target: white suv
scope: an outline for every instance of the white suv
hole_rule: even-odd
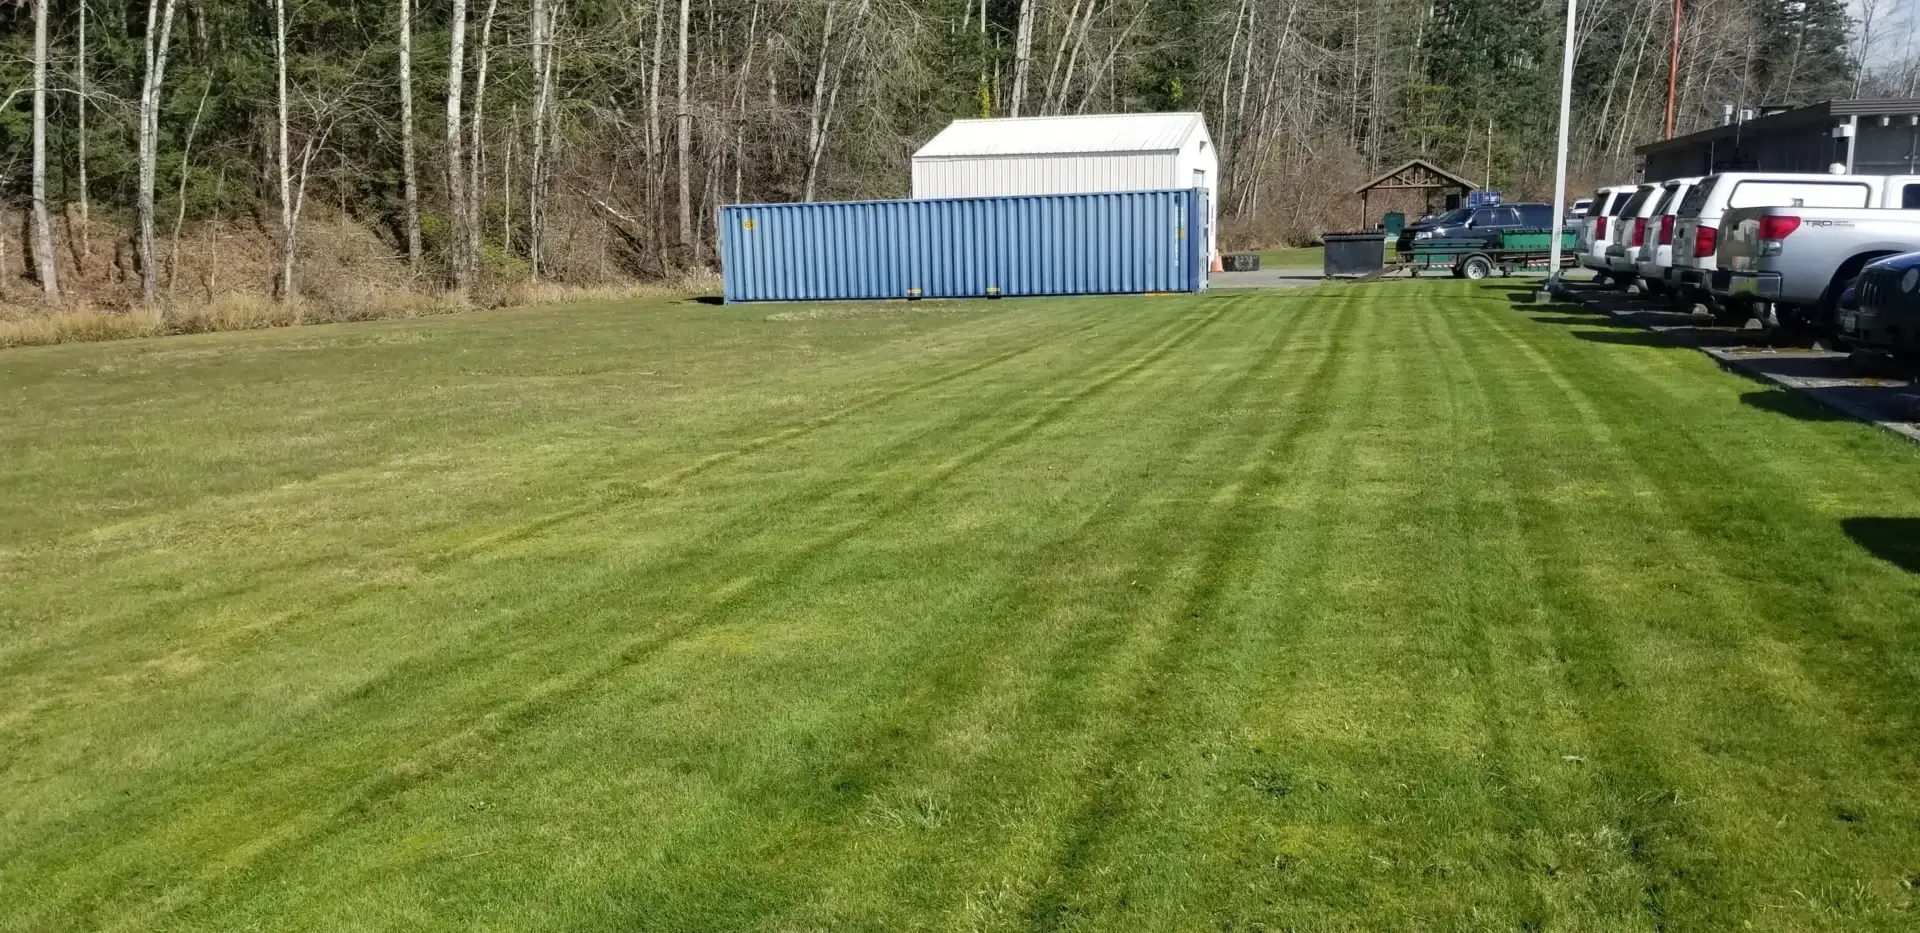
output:
[[[1657,205],[1661,189],[1660,183],[1639,184],[1623,204],[1616,218],[1617,225],[1605,250],[1606,262],[1611,278],[1622,284],[1630,284],[1638,275],[1637,254],[1647,229],[1647,219]]]
[[[1650,292],[1667,292],[1673,290],[1673,247],[1678,208],[1689,190],[1702,180],[1698,177],[1672,179],[1661,183],[1661,193],[1651,214],[1636,258],[1638,274]]]
[[[1636,186],[1625,185],[1600,188],[1594,193],[1588,213],[1581,222],[1576,240],[1576,252],[1580,266],[1596,272],[1596,279],[1605,279],[1610,271],[1606,263],[1606,249],[1609,244],[1614,212],[1623,207],[1627,198],[1636,190]]]

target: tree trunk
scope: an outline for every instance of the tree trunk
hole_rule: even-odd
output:
[[[827,84],[836,6],[834,0],[827,0],[825,9],[822,42],[813,91],[810,101],[807,147],[808,167],[804,185],[804,200],[810,202],[814,200],[818,154],[825,145],[823,115],[827,97]]]
[[[154,244],[155,228],[154,206],[159,108],[176,0],[165,0],[149,4],[147,30],[144,39],[144,81],[139,109],[138,184],[137,200],[139,261],[143,304],[151,306],[157,297],[157,267]]]
[[[690,170],[692,115],[689,106],[688,76],[690,0],[680,0],[679,13],[679,36],[677,66],[677,103],[676,107],[678,200],[681,248],[690,255],[694,245],[690,182]]]
[[[733,202],[741,203],[744,178],[746,111],[748,95],[748,84],[753,65],[760,8],[759,0],[754,0],[745,46],[745,57],[739,71],[735,105],[735,135],[733,151]]]
[[[275,56],[277,72],[277,167],[281,222],[280,266],[276,292],[282,302],[292,299],[296,287],[294,279],[294,234],[293,203],[289,157],[289,111],[287,85],[285,0],[275,0]]]
[[[530,26],[534,77],[536,84],[532,114],[532,141],[528,157],[529,169],[527,222],[528,226],[528,254],[531,279],[539,282],[542,250],[541,182],[545,153],[546,112],[549,102],[548,59],[551,53],[549,42],[550,31],[549,12],[544,0],[533,0]]]
[[[1063,113],[1079,60],[1083,50],[1093,21],[1098,9],[1097,4],[1090,0],[1078,29],[1077,36],[1070,51],[1061,80],[1060,86],[1050,111],[1055,116]]]
[[[418,274],[422,255],[414,116],[411,73],[412,35],[411,25],[413,0],[400,0],[399,72],[403,153],[403,179],[408,262],[411,271]]]
[[[87,112],[89,100],[87,27],[88,19],[88,0],[80,0],[79,12],[77,62],[77,179],[80,226],[79,234],[81,261],[83,265],[91,258],[90,243],[90,194],[88,160],[88,134]]]
[[[1021,0],[1016,37],[1015,62],[1015,71],[1008,116],[1016,118],[1020,116],[1026,92],[1030,68],[1033,22],[1033,0]]]
[[[458,294],[465,295],[471,283],[470,269],[467,257],[469,220],[465,200],[466,173],[462,147],[462,94],[464,82],[464,59],[467,18],[466,0],[453,0],[447,88],[445,131],[446,149],[446,183],[449,206],[449,263],[453,287]]]
[[[179,185],[176,201],[176,215],[172,228],[167,265],[168,273],[168,300],[172,301],[177,274],[179,244],[187,205],[188,170],[193,143],[205,109],[213,81],[209,74],[183,146]]]
[[[1043,101],[1040,112],[1043,116],[1051,110],[1058,86],[1059,75],[1078,21],[1082,0],[1074,0],[1063,28],[1050,63],[1049,72],[1043,92]]]
[[[51,304],[60,298],[46,192],[46,92],[49,4],[48,0],[35,0],[35,31],[32,115],[32,205],[34,250],[43,299]]]
[[[499,0],[488,0],[488,6],[483,20],[473,100],[473,111],[470,123],[469,148],[469,167],[466,200],[469,209],[468,244],[467,254],[476,274],[481,254],[484,219],[482,191],[483,183],[483,142],[484,114],[491,44],[491,30]]]

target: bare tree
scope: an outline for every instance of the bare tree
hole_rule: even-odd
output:
[[[464,63],[467,12],[466,0],[453,0],[448,75],[445,130],[446,148],[446,181],[449,210],[450,233],[448,243],[451,276],[454,289],[464,296],[471,283],[471,269],[467,255],[469,218],[467,212],[465,192],[467,176],[462,150]]]
[[[400,0],[399,70],[404,198],[405,202],[405,227],[409,267],[416,274],[419,270],[422,252],[411,70],[412,44],[412,0]]]
[[[551,23],[546,0],[533,0],[531,15],[531,39],[532,65],[536,87],[531,116],[532,143],[529,154],[528,213],[528,254],[531,278],[536,282],[540,279],[543,241],[542,219],[543,173],[545,169],[547,116],[551,93]]]
[[[277,175],[280,205],[280,267],[275,287],[276,294],[283,302],[292,299],[294,292],[294,259],[295,241],[294,206],[289,158],[289,116],[286,41],[286,0],[274,0],[275,22],[275,54],[277,78]]]
[[[51,224],[47,205],[46,176],[47,73],[49,0],[35,0],[35,26],[32,133],[32,208],[34,248],[38,274],[44,300],[50,303],[58,301],[60,294],[52,242]]]
[[[825,135],[823,119],[827,96],[827,83],[836,8],[836,0],[826,0],[821,47],[810,104],[807,143],[808,155],[808,172],[805,184],[804,201],[814,201],[815,176],[819,155],[825,144]]]
[[[176,0],[149,3],[147,28],[144,40],[144,81],[139,109],[138,182],[137,198],[139,261],[143,302],[150,305],[155,301],[157,289],[157,269],[154,240],[155,234],[154,199],[156,178],[158,119]],[[285,0],[276,0],[277,6]]]
[[[484,219],[482,191],[483,169],[483,135],[484,113],[494,17],[497,10],[498,0],[489,0],[483,20],[470,124],[468,161],[469,167],[466,200],[469,209],[468,238],[468,256],[476,273],[481,254]]]
[[[1021,0],[1016,36],[1014,80],[1008,114],[1012,117],[1020,117],[1026,93],[1031,61],[1032,38],[1034,11],[1034,0]]]
[[[692,115],[689,102],[688,68],[689,48],[690,0],[680,0],[679,13],[679,34],[677,68],[677,102],[676,106],[678,199],[681,248],[690,256],[694,248],[694,240],[690,182],[692,139]]]
[[[200,125],[213,84],[210,74],[203,87],[203,91],[183,144],[178,191],[176,197],[176,213],[172,229],[167,263],[168,277],[168,299],[172,300],[177,279],[179,246],[187,208],[187,193],[190,174],[188,170],[194,141]]]
[[[88,112],[89,98],[87,29],[88,19],[88,0],[80,0],[77,42],[77,141],[77,176],[80,254],[83,266],[91,258],[90,241],[90,197],[88,155]]]

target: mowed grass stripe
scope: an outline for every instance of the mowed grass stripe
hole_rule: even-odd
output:
[[[630,499],[625,502],[592,501],[587,505],[569,507],[514,529],[511,534],[487,534],[479,541],[465,541],[459,551],[462,560],[480,556],[489,548],[504,549],[511,544],[589,517],[596,522],[624,522],[623,510],[638,505],[659,505]],[[143,654],[152,655],[150,646],[168,632],[167,623],[189,616],[201,600],[184,597],[174,602],[172,614],[146,602],[128,606],[120,620],[97,623],[113,627],[99,635],[125,647],[138,646]],[[374,580],[358,585],[336,586],[318,593],[290,617],[275,621],[274,629],[283,637],[298,628],[305,619],[323,618],[341,611],[354,602],[385,590]],[[296,581],[338,557],[321,552],[269,573],[255,567],[236,588],[216,594],[224,600],[234,601],[257,595],[272,600],[283,596],[274,586],[284,580]],[[976,423],[993,410],[991,395],[961,409],[969,414],[951,420],[942,413],[928,415],[926,426],[884,452],[896,454],[928,439],[952,437],[970,418]],[[422,552],[417,542],[400,542],[384,557],[428,573],[454,553],[436,548]],[[10,675],[34,665],[35,657],[26,646],[16,646],[0,667],[0,672]],[[986,365],[971,365],[909,387],[918,390],[980,373]],[[8,675],[4,680],[44,702],[51,686]],[[1072,344],[1093,324],[1113,325],[1110,318],[1079,324],[1057,335],[1057,343]],[[1123,330],[1123,339],[1113,350],[1119,354],[1153,337],[1153,332],[1135,334]],[[844,467],[843,481],[848,482],[867,477],[875,465],[868,461]],[[1026,355],[1041,347],[1038,342],[989,358],[1003,363],[1013,355]],[[707,537],[732,538],[744,530],[724,527],[696,532]],[[89,636],[87,630],[68,634],[68,641],[42,645],[39,652],[60,651],[73,638]],[[828,425],[817,423],[802,433],[776,436],[787,443]],[[1001,400],[1032,391],[1030,385],[1010,386]],[[101,658],[107,664],[137,663],[150,657]],[[705,470],[725,461],[709,457],[699,461]],[[137,626],[143,638],[127,638],[126,627]],[[903,389],[881,393],[886,401],[901,397]],[[683,467],[668,476],[683,480],[690,476]],[[768,503],[761,508],[785,508],[790,502]],[[686,559],[684,546],[677,548],[673,559]],[[725,459],[747,455],[751,451],[735,451]],[[382,556],[357,555],[357,559],[380,560]],[[1177,318],[1165,325],[1170,330],[1180,325]],[[642,484],[650,488],[662,484],[658,479]],[[1039,376],[1058,377],[1050,368]],[[1104,357],[1092,356],[1093,365],[1098,365]],[[804,490],[796,489],[792,495],[796,500]],[[570,528],[574,534],[592,529]],[[246,629],[237,629],[235,635],[246,635]],[[838,487],[825,486],[827,493]]]
[[[1055,856],[1056,834],[1067,830],[1086,803],[1067,789],[1098,794],[1098,758],[1112,753],[1120,723],[1139,724],[1125,707],[1164,651],[1172,630],[1186,621],[1169,601],[1186,588],[1205,559],[1194,552],[1237,497],[1233,477],[1191,474],[1191,462],[1212,463],[1214,456],[1259,456],[1268,440],[1263,425],[1293,409],[1322,370],[1342,314],[1332,306],[1292,315],[1270,335],[1237,334],[1248,348],[1266,345],[1201,411],[1221,413],[1220,419],[1191,419],[1177,432],[1152,445],[1153,457],[1140,466],[1142,483],[1109,497],[1068,536],[1039,557],[1033,577],[1011,592],[993,614],[1010,622],[1029,618],[1044,623],[1009,628],[1001,672],[993,685],[976,691],[948,734],[969,736],[967,760],[935,763],[912,786],[973,840],[962,845],[990,856],[965,880],[928,888],[908,866],[919,859],[939,859],[942,842],[919,831],[914,821],[867,832],[884,834],[892,845],[860,847],[873,855],[839,868],[824,896],[778,921],[798,926],[836,923],[835,911],[868,899],[876,885],[908,893],[927,910],[945,911],[953,924],[1016,920],[1026,892],[995,884],[1007,871],[1034,872]],[[1009,771],[1006,757],[1022,748],[1045,749],[1046,769],[1066,794],[1044,798],[1006,795],[1022,774],[1031,777],[1038,763],[1030,760]],[[996,843],[993,832],[1010,809],[1022,812],[1034,830]],[[1108,565],[1091,559],[1122,547],[1133,559]],[[911,853],[904,863],[897,857],[899,845]]]
[[[856,403],[835,408],[823,415],[751,439],[738,446],[715,452],[640,482],[599,475],[587,477],[587,490],[570,498],[578,502],[523,522],[451,543],[402,539],[385,549],[396,558],[425,564],[429,570],[436,561],[469,558],[586,516],[599,515],[637,497],[651,495],[729,461],[784,442],[792,442],[866,410],[968,378],[1041,350],[1058,350],[1095,328],[1118,329],[1124,340],[1138,335],[1111,326],[1112,312],[1096,311],[1062,317],[1063,330],[1032,335],[1030,322],[1014,329],[1008,322],[1022,320],[1018,314],[987,318],[995,327],[977,338],[991,346],[1000,343],[1006,330],[1019,334],[1014,346],[949,369],[937,375],[874,390]],[[190,592],[158,602],[174,604],[181,615],[191,612],[207,595],[228,599],[307,575],[340,556],[326,552],[301,555],[298,560],[251,567],[246,582],[215,594]],[[226,513],[260,507],[260,502],[229,499],[213,510],[200,503],[186,516],[179,511],[146,517],[143,522],[171,524],[214,537],[224,532],[218,525]],[[333,474],[246,495],[247,500],[293,499],[311,494],[313,486],[337,480],[340,474]],[[135,620],[147,630],[168,620],[150,597],[126,608],[119,621]],[[36,643],[0,642],[0,675],[8,672],[6,664]],[[327,593],[329,604],[320,608],[334,608],[353,594],[353,588],[334,588]],[[641,465],[631,459],[604,464],[616,477]],[[66,544],[69,549],[86,547],[97,528]],[[34,631],[42,637],[61,630],[49,624]],[[114,639],[125,633],[115,631],[105,636]]]
[[[287,468],[274,458],[168,517],[149,554],[118,532],[35,562],[34,593],[0,592],[0,616],[128,613],[8,668],[0,738],[0,884],[26,907],[0,912],[0,929],[1393,929],[1904,928],[1915,906],[1920,809],[1907,730],[1920,580],[1839,534],[1839,517],[1897,513],[1915,460],[1845,426],[1802,423],[1742,404],[1739,380],[1507,304],[1489,287],[1421,282],[1192,298],[1002,304],[977,321],[922,321],[920,310],[693,309],[622,322],[583,313],[577,335],[539,322],[501,346],[486,315],[430,323],[418,345],[322,349],[334,363],[375,359],[394,387],[446,379],[445,354],[526,396],[477,406],[453,392],[441,420],[394,413],[387,476],[331,471],[264,495],[231,493]],[[1772,457],[1752,490],[1667,464]],[[183,362],[201,382],[246,386],[262,372],[247,355]],[[365,416],[380,379],[344,378],[335,410]],[[660,392],[600,392],[699,359]],[[196,410],[184,423],[259,424],[256,409]],[[1761,569],[1791,556],[1819,583],[1806,591]],[[164,598],[166,625],[140,626],[144,591]],[[80,436],[121,416],[91,417],[60,414]],[[182,470],[195,456],[160,446],[155,466]],[[170,582],[192,567],[210,584],[176,592]],[[409,443],[453,458],[406,459]]]
[[[1621,469],[1639,474],[1639,484],[1662,492],[1645,528],[1664,530],[1671,556],[1666,572],[1649,568],[1634,574],[1643,581],[1668,576],[1670,587],[1698,592],[1702,603],[1648,634],[1684,650],[1642,650],[1643,655],[1693,656],[1697,661],[1670,674],[1696,682],[1659,703],[1684,714],[1699,766],[1725,778],[1695,809],[1718,820],[1718,835],[1740,839],[1750,812],[1789,795],[1824,800],[1823,806],[1778,811],[1782,824],[1816,838],[1842,825],[1848,842],[1842,848],[1808,842],[1785,853],[1731,851],[1719,871],[1699,872],[1709,880],[1742,877],[1741,865],[1799,859],[1809,871],[1824,863],[1849,864],[1840,851],[1869,860],[1907,844],[1899,816],[1910,788],[1883,768],[1913,770],[1920,760],[1895,734],[1917,718],[1915,666],[1920,644],[1912,627],[1861,626],[1845,594],[1911,580],[1843,541],[1836,514],[1820,514],[1808,505],[1832,494],[1825,478],[1767,464],[1777,436],[1808,433],[1806,424],[1728,405],[1728,399],[1710,407],[1678,408],[1666,429],[1678,433],[1661,455],[1640,469],[1625,451],[1644,456],[1650,445],[1632,445],[1620,453]],[[1631,414],[1638,406],[1665,402],[1660,379],[1638,384],[1631,378],[1635,353],[1590,358],[1600,365],[1566,390],[1606,400],[1591,409],[1623,431],[1645,431]],[[1863,922],[1911,896],[1912,885],[1885,874],[1874,881],[1819,890],[1786,890],[1726,881],[1754,900],[1796,898],[1820,905],[1842,921]],[[1892,465],[1911,460],[1911,450],[1893,438],[1874,437],[1859,453]],[[1746,701],[1734,707],[1712,701],[1694,685],[1703,678]],[[1711,915],[1736,891],[1707,891],[1693,908]],[[1756,553],[1792,555],[1756,564]],[[1911,479],[1893,472],[1886,478],[1911,486]],[[1574,385],[1616,388],[1606,395]],[[1869,822],[1859,814],[1871,809],[1882,816]],[[1844,768],[1835,763],[1865,753]],[[1859,774],[1886,775],[1863,783]],[[1798,763],[1783,772],[1783,757]]]
[[[1750,559],[1764,537],[1747,537],[1738,557],[1720,546],[1744,519],[1793,514],[1805,491],[1788,489],[1755,501],[1736,473],[1717,468],[1742,433],[1728,430],[1728,418],[1700,418],[1700,407],[1666,406],[1667,451],[1694,448],[1683,469],[1664,456],[1648,470],[1634,463],[1644,444],[1609,443],[1589,470],[1619,476],[1631,490],[1659,489],[1658,496],[1582,497],[1596,514],[1580,521],[1587,535],[1601,521],[1619,521],[1618,541],[1639,533],[1641,547],[1553,571],[1576,576],[1555,588],[1566,593],[1618,593],[1609,605],[1570,604],[1560,617],[1600,616],[1614,621],[1576,632],[1583,645],[1605,653],[1606,665],[1589,665],[1591,691],[1609,698],[1594,701],[1639,712],[1630,722],[1645,724],[1677,715],[1684,728],[1654,732],[1622,725],[1607,756],[1620,764],[1622,822],[1644,871],[1645,910],[1659,920],[1703,922],[1736,903],[1766,904],[1797,896],[1854,922],[1865,922],[1905,897],[1897,878],[1883,877],[1877,897],[1861,887],[1838,891],[1770,890],[1742,879],[1763,864],[1791,857],[1773,847],[1751,853],[1737,840],[1756,809],[1771,813],[1789,774],[1817,775],[1833,754],[1831,723],[1864,721],[1830,708],[1818,688],[1808,692],[1798,644],[1820,616],[1801,614],[1772,632],[1763,620],[1779,611],[1754,602]],[[1644,419],[1627,414],[1647,403],[1645,389],[1606,395],[1584,388],[1611,382],[1603,370],[1619,354],[1549,356],[1527,341],[1550,336],[1518,327],[1509,316],[1488,318],[1497,332],[1539,365],[1558,395],[1577,411],[1588,436],[1618,438],[1622,429],[1645,433]],[[1837,801],[1814,812],[1775,813],[1792,832],[1818,838],[1849,805],[1838,800],[1868,790],[1858,786],[1794,789]],[[1578,511],[1556,502],[1549,534],[1577,520]],[[1738,412],[1734,418],[1777,431],[1794,427]],[[1844,676],[1856,684],[1873,684],[1871,670],[1851,669]],[[1845,848],[1856,849],[1875,834],[1863,827]],[[1769,764],[1763,777],[1743,765],[1754,758]],[[1814,844],[1792,849],[1802,859],[1825,848]],[[1802,763],[1786,772],[1778,770],[1784,758]],[[1542,549],[1571,544],[1563,538],[1545,542]],[[1571,362],[1580,370],[1567,376],[1557,371]],[[1680,598],[1660,599],[1660,584]],[[1719,431],[1702,434],[1706,422],[1717,422]],[[1742,697],[1736,706],[1718,698]],[[1618,576],[1607,590],[1597,585]]]
[[[859,803],[863,800],[853,789],[866,787],[864,781],[844,776],[832,782],[831,788],[822,788],[824,811],[815,809],[808,814],[817,819],[837,811],[850,803]],[[907,744],[901,737],[899,729],[886,729],[879,737],[870,736],[851,743],[848,753],[857,755],[861,759],[887,759],[886,749],[899,747]],[[1050,409],[1056,409],[1063,405],[1076,405],[1090,394],[1088,390],[1112,381],[1116,375],[1129,375],[1139,370],[1142,360],[1136,360],[1098,379],[1093,385],[1057,397]],[[782,877],[762,879],[767,884],[754,886],[740,892],[742,896],[767,897],[771,891],[792,883],[798,879],[786,878]],[[755,589],[763,602],[776,599],[779,591],[775,588]],[[750,616],[756,608],[748,601],[729,614]],[[912,696],[924,696],[931,687],[924,685],[916,687],[901,687]],[[923,664],[901,659],[906,671],[919,672],[924,670]],[[839,765],[841,771],[859,772],[860,766],[850,760]],[[959,653],[952,662],[970,663],[976,660],[971,654]],[[1142,357],[1149,360],[1160,355],[1173,340]],[[952,671],[934,676],[934,682],[944,682],[956,676]],[[779,843],[782,848],[791,850],[798,845],[797,840],[787,839]],[[775,788],[790,796],[796,788],[787,786]],[[608,683],[602,693],[613,692],[618,693],[614,685]],[[729,826],[715,827],[715,833],[724,835]],[[707,838],[714,838],[712,833],[696,833]],[[831,732],[830,728],[819,726],[817,730]],[[1042,412],[1041,417],[1051,417],[1051,412]],[[652,890],[648,885],[641,885],[641,889]],[[1032,424],[1035,419],[1030,419],[1028,425]]]
[[[564,651],[573,639],[538,646],[541,654],[556,656],[555,666],[573,662],[558,686],[535,692],[542,698],[514,704],[512,714],[489,713],[484,728],[463,728],[423,750],[414,741],[399,737],[395,751],[408,771],[432,771],[435,749],[461,749],[509,727],[519,716],[544,714],[581,687],[639,660],[664,642],[658,637],[627,638],[606,664],[582,675],[575,660]],[[1079,402],[1132,374],[1196,334],[1233,306],[1229,301],[1194,319],[1179,319],[1170,327],[1149,331],[1147,342],[1153,343],[1145,352],[1105,366],[1092,380],[1065,397],[1052,400],[1016,426],[935,466],[931,477],[894,505],[903,506],[974,460],[1045,423]],[[441,665],[432,669],[395,670],[387,678],[396,682],[439,683],[443,679],[455,679],[463,688],[459,695],[493,696],[488,679],[525,678],[530,670],[545,669],[511,644],[483,644],[456,656],[435,658]],[[893,507],[870,510],[852,523],[844,522],[792,552],[799,561],[813,561],[838,541],[859,532],[862,527],[889,514]],[[323,785],[331,779],[323,773],[281,768],[265,785],[249,789],[256,796],[268,799],[284,795],[290,787]],[[358,807],[394,792],[408,783],[403,777],[389,774],[362,783],[342,807]],[[705,599],[706,606],[685,616],[696,617],[722,609],[726,602],[757,581],[738,577],[718,584]],[[465,666],[495,662],[502,655],[514,658],[515,665],[493,665],[493,673],[474,681],[477,671],[446,667],[444,662],[464,658]],[[216,798],[196,804],[210,811],[260,812],[253,801],[232,801]],[[433,715],[432,709],[401,700],[386,706],[391,715],[415,719]],[[387,699],[377,681],[359,688],[354,696]],[[530,611],[542,614],[566,614],[570,609],[563,600],[559,605],[540,605]],[[273,744],[292,745],[313,740],[296,729]],[[450,710],[446,718],[457,725],[477,716],[475,712]],[[244,821],[223,827],[228,834],[251,838]],[[794,565],[762,572],[773,580],[794,570]],[[324,811],[311,817],[321,823],[339,814]],[[328,710],[328,718],[340,714],[340,710]],[[271,752],[263,761],[275,762]],[[115,823],[126,815],[115,814]],[[191,783],[181,789],[190,793]],[[595,587],[608,585],[603,579]]]

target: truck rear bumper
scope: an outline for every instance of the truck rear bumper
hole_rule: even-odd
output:
[[[1712,276],[1710,291],[1719,296],[1771,301],[1779,299],[1782,278],[1778,273],[1717,271]]]
[[[1679,286],[1704,291],[1707,287],[1707,273],[1700,269],[1689,267],[1675,267],[1672,271],[1674,277],[1669,280],[1676,282]]]

